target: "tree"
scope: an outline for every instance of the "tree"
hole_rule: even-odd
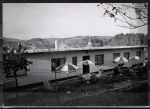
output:
[[[30,70],[26,67],[30,64],[32,64],[32,62],[27,60],[26,57],[25,53],[26,54],[27,53],[26,50],[28,48],[23,48],[22,50],[22,46],[21,43],[18,43],[18,50],[15,50],[14,48],[10,50],[8,47],[3,47],[3,66],[4,72],[6,75],[7,78],[11,72],[12,71],[13,71],[16,83],[17,90],[18,88],[18,84],[17,75],[16,73],[20,70],[21,70],[25,69],[26,71]]]
[[[133,29],[138,28],[143,26],[148,25],[148,3],[101,3],[98,5],[96,6],[103,8],[101,9],[105,9],[104,10],[103,18],[104,16],[107,17],[105,16],[109,17],[108,16],[114,19],[114,21],[116,24],[116,25],[124,28],[128,28]]]

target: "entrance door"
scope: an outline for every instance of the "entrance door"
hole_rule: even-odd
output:
[[[83,65],[83,74],[88,73],[89,73],[90,69],[89,65]],[[83,56],[83,61],[88,60],[86,59],[90,60],[90,56]]]
[[[90,60],[90,56],[83,56],[83,61],[88,59],[89,60]]]

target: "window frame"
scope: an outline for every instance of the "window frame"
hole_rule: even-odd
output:
[[[66,57],[62,58],[52,58],[51,61],[51,72],[54,72],[56,70],[53,70],[52,66],[53,68],[52,63],[52,61],[55,60],[54,64],[55,63],[56,67],[54,67],[57,68],[59,66],[61,65],[59,65],[57,66],[55,62],[56,62],[58,59],[59,63],[61,59],[64,59],[64,65],[66,61]],[[57,64],[58,64],[58,63],[57,62]]]
[[[95,65],[100,65],[104,64],[104,54],[98,54],[100,55],[95,55],[95,63],[96,61]],[[99,64],[98,60],[98,57],[101,57],[102,55],[102,60]],[[96,58],[97,56],[97,60]]]
[[[130,56],[130,52],[124,52],[124,57],[129,60]],[[128,58],[125,57],[125,54],[128,53]]]
[[[141,51],[137,51],[136,54],[136,57],[137,55],[140,59],[141,58],[142,52]],[[137,54],[140,53],[140,56],[138,55]]]
[[[113,60],[117,57],[121,56],[121,53],[113,53],[113,59],[111,60]],[[119,56],[115,56],[115,54],[119,54]],[[117,63],[115,62],[113,61],[113,63]]]
[[[73,56],[75,57],[72,57],[72,64],[77,66],[77,56]],[[75,60],[74,61],[74,59],[75,59]]]

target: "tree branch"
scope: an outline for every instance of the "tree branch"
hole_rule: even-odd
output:
[[[143,25],[131,27],[124,26],[118,25],[117,26],[125,28],[134,29],[147,25],[148,24],[143,24]]]
[[[108,16],[115,19],[115,21],[118,20],[122,22],[123,26],[119,25],[116,26],[118,26],[128,28],[133,29],[144,26],[148,24],[147,22],[148,22],[147,20],[148,16],[143,9],[148,9],[143,7],[145,6],[146,8],[146,5],[144,3],[138,8],[132,5],[132,6],[128,4],[119,4],[105,3],[105,5],[101,5],[101,6],[105,11],[104,15],[102,16],[110,15]],[[136,14],[136,17],[135,18],[127,15],[127,13],[130,11],[131,12],[130,8],[131,9],[132,9],[135,14],[134,15]],[[136,21],[136,19],[139,24],[133,24],[132,21]],[[123,18],[119,18],[115,16],[119,16],[119,15]],[[129,25],[127,26],[123,25],[125,24]],[[113,11],[115,10],[115,15]],[[130,21],[127,20],[129,19]],[[139,21],[141,22],[138,22]]]

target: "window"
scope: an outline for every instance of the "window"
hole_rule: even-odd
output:
[[[130,56],[130,52],[125,52],[124,55],[125,58],[129,60]]]
[[[88,59],[89,60],[90,60],[90,56],[83,56],[83,61]]]
[[[114,53],[113,55],[113,59],[120,56],[120,53]]]
[[[141,51],[137,51],[136,53],[136,57],[137,56],[141,57]]]
[[[113,53],[113,60],[117,57],[121,56],[120,55],[120,53]],[[113,63],[115,63],[114,60]]]
[[[95,55],[95,59],[96,65],[99,65],[104,64],[104,55]]]
[[[72,64],[77,65],[77,57],[72,57]]]
[[[65,64],[66,59],[64,58],[57,58],[55,59],[51,59],[51,70],[54,71],[56,70],[54,69],[61,65]]]

